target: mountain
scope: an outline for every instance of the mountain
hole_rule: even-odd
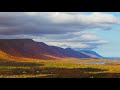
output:
[[[80,52],[93,58],[101,58],[103,57],[94,51],[88,50],[81,50],[78,52]]]
[[[33,58],[48,59],[53,59],[53,57],[51,56],[46,56],[48,55],[48,51],[47,47],[49,47],[49,46],[41,42],[38,43],[30,39],[0,39],[0,50],[7,54],[11,55],[12,56],[20,57]]]
[[[85,55],[81,53],[70,48],[63,49],[63,48],[58,47],[54,46],[51,46],[52,50],[56,52],[53,52],[57,54],[55,55],[58,56],[66,58],[91,58],[87,55]]]
[[[31,39],[0,39],[0,51],[8,55],[18,57],[32,58],[39,59],[52,59],[67,58],[92,58],[96,56],[94,55],[99,56],[97,53],[93,52],[89,52],[81,51],[83,52],[76,51],[70,48],[63,49],[63,48],[55,46],[50,46],[42,42],[36,42]]]
[[[70,48],[66,48],[65,50],[67,53],[69,57],[84,58],[91,58],[91,57],[80,52],[74,50]]]

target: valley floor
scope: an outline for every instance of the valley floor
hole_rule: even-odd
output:
[[[120,78],[120,62],[111,62],[107,60],[97,59],[86,59],[82,60],[72,59],[66,59],[64,60],[31,60],[15,61],[9,60],[11,61],[0,60],[0,78]]]

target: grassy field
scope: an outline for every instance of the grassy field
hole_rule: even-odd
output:
[[[8,61],[4,60],[0,60],[0,78],[119,78],[120,76],[120,63],[118,62],[112,62],[105,60],[85,59],[81,60],[73,59],[55,60],[36,60],[29,59],[21,61],[19,59],[18,61],[12,60]],[[98,62],[103,62],[106,64],[93,64],[96,63],[100,63]]]

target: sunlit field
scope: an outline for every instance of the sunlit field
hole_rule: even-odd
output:
[[[119,78],[120,76],[120,63],[118,62],[111,62],[107,60],[99,59],[73,59],[55,60],[38,60],[30,59],[22,60],[22,58],[19,62],[19,60],[14,61],[10,60],[11,61],[0,60],[0,78]]]

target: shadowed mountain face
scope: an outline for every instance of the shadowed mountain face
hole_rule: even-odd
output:
[[[0,40],[0,50],[10,55],[18,57],[34,58],[43,59],[53,59],[50,57],[44,55],[49,55],[48,52],[49,54],[48,50],[49,52],[48,48],[49,46],[41,42],[38,43],[33,41],[34,40],[28,39],[2,39],[4,40]]]
[[[89,56],[93,58],[101,58],[103,57],[94,51],[88,50],[80,50],[82,51],[78,51]]]
[[[92,58],[92,55],[93,54],[94,54],[94,57],[96,54],[96,57],[99,57],[96,53],[92,53],[89,52],[91,55],[86,54],[87,52],[84,52],[86,53],[76,51],[70,48],[68,48],[64,49],[59,47],[53,46],[49,46],[44,43],[40,42],[36,42],[30,39],[0,39],[0,50],[3,52],[13,56],[22,57],[30,58],[45,59],[53,59],[58,57],[59,58]]]

